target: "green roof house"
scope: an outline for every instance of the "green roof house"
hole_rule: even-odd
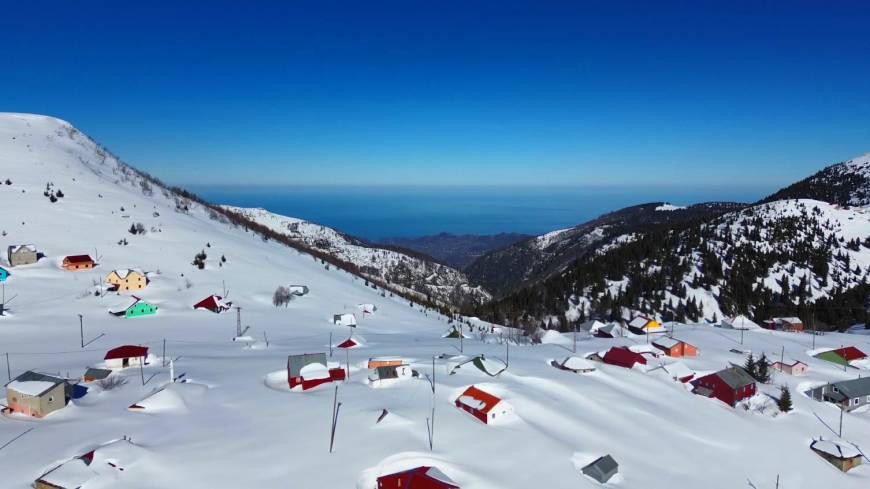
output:
[[[158,307],[146,302],[140,298],[133,296],[134,302],[128,306],[109,311],[110,314],[120,317],[128,318],[132,318],[156,314]]]

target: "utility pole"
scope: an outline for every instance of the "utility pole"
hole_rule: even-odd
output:
[[[838,436],[842,439],[843,423],[843,417],[844,407],[842,406],[840,407],[839,428],[839,432]],[[849,400],[845,401],[848,402],[848,401]]]
[[[504,344],[506,344],[506,369],[509,365],[509,348],[510,342],[508,341]]]
[[[164,337],[163,342],[162,362],[162,367],[165,367],[166,365],[166,340]]]
[[[784,346],[782,346],[781,354],[780,367],[780,372],[782,372],[784,361]]]
[[[7,376],[10,382],[12,380],[11,377],[11,370],[9,358],[9,354],[8,352],[4,355],[6,356]],[[434,358],[433,360],[433,373],[434,371]]]
[[[460,344],[460,352],[463,353],[463,342],[464,334],[463,329],[460,325],[458,329],[459,334]]]
[[[145,384],[144,373],[144,369],[145,357],[143,356],[141,357],[140,358],[140,374],[141,380],[143,387]]]
[[[576,350],[577,338],[576,339],[577,331],[577,326],[575,321],[573,331],[573,345],[572,352],[576,354]]]
[[[330,444],[329,453],[333,453],[334,442],[338,416],[339,410],[342,404],[337,401],[338,385],[335,386],[334,395],[333,410],[331,426],[330,437]]]
[[[346,353],[346,357],[347,379],[348,382],[350,379],[350,374],[349,355],[349,348],[345,348]]]
[[[263,335],[264,333],[264,339],[267,349],[269,346],[269,342],[268,340],[267,333],[264,329]]]
[[[241,308],[240,306],[236,306],[235,308],[237,312],[237,318],[236,325],[237,327],[236,332],[237,330],[236,337],[242,336],[241,335],[241,330],[242,332],[240,315]]]
[[[744,334],[745,328],[741,327],[740,330],[741,337],[740,342],[741,345],[743,345],[744,341]]]
[[[78,315],[80,322],[80,336],[81,348],[84,348],[83,331],[83,318],[82,314],[78,314]]]
[[[332,350],[333,344],[333,336],[332,332],[330,332],[329,341],[329,355],[331,359],[333,355],[333,348]]]

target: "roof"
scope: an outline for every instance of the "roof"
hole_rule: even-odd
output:
[[[13,253],[17,253],[21,251],[37,252],[37,247],[32,244],[23,244],[19,245],[10,245],[8,248],[8,252]]]
[[[471,408],[484,413],[488,413],[492,409],[501,401],[501,399],[478,388],[473,385],[467,388],[459,397],[457,401]]]
[[[774,318],[773,317],[774,321],[784,322],[794,324],[798,324],[803,322],[797,317],[777,317],[779,318]]]
[[[337,348],[352,348],[359,345],[358,344],[355,340],[351,338],[349,338],[336,345]]]
[[[866,358],[866,354],[857,348],[853,346],[849,346],[833,350],[833,352],[848,361],[857,360],[861,359]]]
[[[84,377],[93,378],[98,380],[103,379],[109,376],[113,371],[106,369],[94,368],[90,368],[86,369]]]
[[[641,328],[647,325],[650,321],[652,320],[648,318],[643,316],[637,316],[629,322],[628,326],[635,328]]]
[[[291,377],[299,377],[303,368],[307,365],[316,363],[327,366],[326,353],[306,353],[304,354],[296,354],[288,356],[288,375]]]
[[[743,368],[737,367],[731,367],[719,371],[714,374],[718,377],[730,387],[735,390],[747,385],[754,384],[756,380],[746,372]]]
[[[752,321],[744,315],[738,315],[731,319],[723,322],[728,324],[734,329],[759,329],[760,327],[756,323]]]
[[[71,263],[76,263],[93,262],[92,258],[89,255],[85,254],[83,255],[75,255],[65,256],[64,260]]]
[[[600,470],[604,473],[608,473],[618,469],[618,465],[616,461],[608,454],[600,457],[586,466],[581,469],[585,472],[586,469],[593,467],[595,467]]]
[[[594,370],[595,368],[594,364],[590,361],[579,357],[573,356],[569,356],[562,361],[560,365],[564,368],[572,370]]]
[[[832,383],[831,385],[836,387],[838,391],[848,398],[855,398],[870,395],[870,376],[861,378],[837,382]]]
[[[75,458],[65,462],[46,473],[37,480],[45,482],[60,488],[78,488],[97,476],[97,472],[90,468],[88,464],[81,458]]]
[[[108,351],[105,356],[104,360],[129,358],[144,357],[148,354],[148,347],[129,345],[124,345]]]
[[[414,479],[421,477],[425,477],[438,482],[446,489],[459,489],[459,486],[440,470],[434,467],[426,466],[422,466],[382,476],[377,479],[389,477],[407,476],[406,483],[399,489],[405,489],[410,488]]]
[[[810,444],[811,449],[825,453],[841,459],[852,458],[861,456],[857,449],[828,440],[815,440]]]
[[[193,307],[194,309],[203,308],[210,310],[220,309],[224,307],[228,307],[232,304],[228,302],[223,302],[223,297],[213,294],[196,303]]]
[[[125,279],[131,273],[135,273],[144,276],[145,274],[141,270],[135,269],[116,269],[109,273],[113,273],[121,279]]]
[[[59,378],[57,382],[42,380],[30,380],[24,381],[14,380],[7,384],[6,388],[28,396],[40,396],[63,382]]]
[[[679,345],[682,341],[674,338],[668,337],[664,337],[666,338],[661,338],[657,339],[652,342],[654,346],[660,346],[658,347],[669,349]]]

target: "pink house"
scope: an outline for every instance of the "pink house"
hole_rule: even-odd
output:
[[[797,360],[790,364],[777,361],[772,364],[772,368],[779,371],[795,376],[800,376],[805,375],[808,369],[808,365]]]

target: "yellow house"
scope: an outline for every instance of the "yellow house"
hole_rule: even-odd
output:
[[[107,275],[106,281],[110,286],[110,290],[119,292],[134,291],[138,291],[144,289],[148,283],[148,279],[143,271],[131,269],[123,269],[119,270],[114,270]]]
[[[628,325],[629,329],[637,334],[656,333],[665,331],[664,327],[657,321],[644,316],[636,316]]]

